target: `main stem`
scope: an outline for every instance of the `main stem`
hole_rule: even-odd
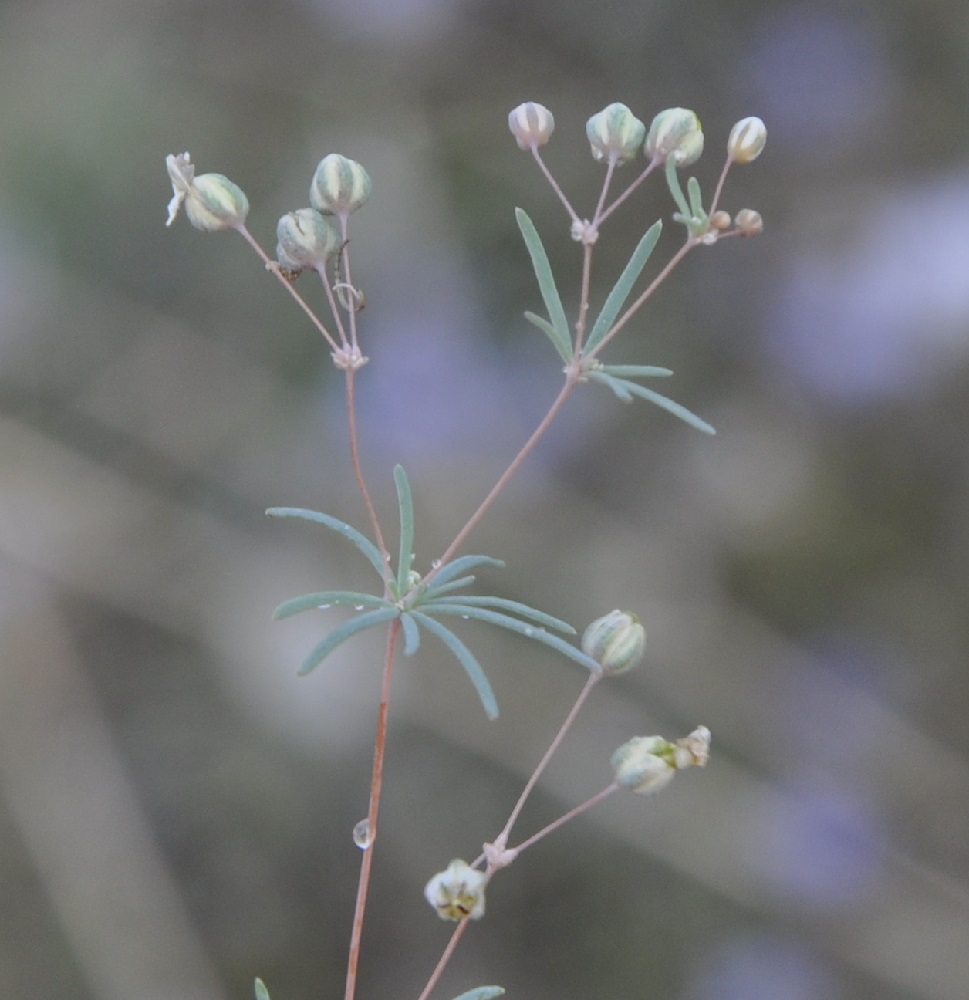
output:
[[[368,815],[369,844],[363,849],[349,950],[345,994],[345,1000],[354,1000],[364,919],[372,865],[373,849],[377,834],[377,825],[382,785],[387,731],[387,724],[395,649],[400,630],[400,620],[396,619],[389,624],[375,740]]]

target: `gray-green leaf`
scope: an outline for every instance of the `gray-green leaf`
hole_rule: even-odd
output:
[[[380,553],[376,546],[359,531],[346,523],[321,512],[298,508],[273,507],[266,511],[267,516],[278,518],[298,518],[321,524],[345,536],[356,546],[374,567],[382,580],[385,578],[385,565]]]
[[[393,607],[392,603],[383,598],[364,593],[348,591],[328,591],[302,595],[281,603],[272,614],[274,619],[281,620],[304,611],[316,609],[325,610],[330,606],[353,606],[360,610],[364,608]]]
[[[352,636],[368,628],[390,621],[400,613],[395,607],[382,607],[375,610],[363,613],[343,624],[327,635],[311,652],[306,658],[297,672],[301,675],[308,674],[318,666],[327,655]]]
[[[443,603],[454,606],[460,605],[467,607],[494,608],[514,613],[531,620],[543,626],[555,629],[570,634],[574,634],[575,630],[569,623],[519,602],[494,596],[458,595]],[[430,601],[428,607],[436,607],[436,602]]]
[[[406,593],[408,586],[408,578],[411,568],[414,528],[412,496],[406,474],[402,466],[398,465],[394,468],[394,478],[397,491],[400,515],[400,538],[399,559],[397,571],[397,578],[398,596],[402,596]]]
[[[630,401],[628,397],[637,396],[651,402],[675,416],[701,432],[712,435],[717,432],[711,425],[694,414],[685,407],[667,397],[634,382],[616,378],[601,371],[592,371],[587,374],[590,381],[597,381],[606,385],[621,398],[625,401]]]
[[[524,315],[527,320],[544,332],[552,343],[560,357],[567,363],[571,361],[572,345],[567,335],[563,337],[557,329],[544,318],[530,311],[525,311]]]
[[[595,322],[582,352],[584,357],[590,356],[611,328],[657,243],[662,229],[662,223],[658,220],[642,238],[631,256],[629,261],[606,300]]]
[[[608,365],[604,364],[597,370],[612,376],[631,378],[654,377],[668,377],[674,374],[672,370],[664,367],[643,365],[630,365],[624,364]]]
[[[504,568],[505,564],[502,560],[483,555],[466,555],[458,558],[441,567],[435,574],[431,583],[431,590],[478,566],[487,565],[499,568]]]
[[[483,986],[468,991],[453,999],[456,1000],[491,1000],[505,993],[505,988],[498,986]]]
[[[419,624],[437,637],[452,652],[466,672],[477,692],[487,715],[492,720],[498,717],[499,711],[493,691],[483,670],[477,660],[464,643],[451,631],[428,615],[418,611],[409,612]]]
[[[590,670],[598,672],[602,668],[593,659],[576,647],[540,627],[536,627],[513,617],[470,604],[457,599],[453,603],[435,602],[429,606],[429,612],[435,614],[445,614],[468,619],[474,619],[503,628],[539,642],[559,652]]]
[[[571,355],[571,337],[565,311],[555,283],[548,258],[538,233],[528,215],[521,208],[516,208],[515,213],[517,222],[530,256],[532,264],[554,333],[554,342],[558,351],[562,354],[561,344],[568,345],[564,358],[568,360]]]
[[[404,649],[405,655],[410,656],[416,652],[420,645],[420,631],[413,617],[410,612],[403,612],[400,617],[402,629],[404,637]]]

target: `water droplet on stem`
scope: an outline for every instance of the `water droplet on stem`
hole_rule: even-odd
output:
[[[369,819],[363,819],[356,824],[353,828],[352,834],[354,842],[361,850],[366,850],[371,845],[372,841],[370,830]]]

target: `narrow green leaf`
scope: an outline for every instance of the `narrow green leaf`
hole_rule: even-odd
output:
[[[470,585],[476,579],[474,575],[468,575],[451,581],[441,586],[436,586],[436,579],[428,589],[424,590],[416,604],[421,605],[441,595],[458,590]]]
[[[602,365],[598,370],[613,376],[631,378],[654,377],[668,377],[674,374],[673,370],[664,367],[643,365],[629,365],[620,364],[616,365]]]
[[[324,658],[350,637],[368,628],[390,621],[400,613],[395,607],[383,607],[359,615],[340,626],[326,636],[308,655],[298,670],[299,675],[308,674],[318,666]]]
[[[567,345],[571,345],[571,336],[564,308],[554,280],[548,258],[538,233],[528,215],[521,208],[515,208],[516,219],[529,253],[542,296],[557,340]],[[566,358],[572,357],[570,346]],[[562,350],[557,345],[560,355]]]
[[[256,1000],[270,1000],[269,992],[261,979],[257,977],[255,980],[255,996]],[[466,993],[464,997],[468,997]],[[480,998],[480,1000],[484,1000],[484,998]]]
[[[703,207],[700,186],[696,177],[692,176],[688,179],[687,188],[691,212],[694,218],[698,219],[707,217]]]
[[[456,1000],[491,1000],[505,993],[505,988],[498,986],[483,986],[468,991],[453,999]]]
[[[632,382],[623,382],[625,386],[630,393],[651,402],[670,413],[701,432],[712,435],[716,433],[715,429],[708,423],[704,421],[682,405],[661,394]]]
[[[606,300],[593,326],[583,350],[583,356],[589,356],[612,327],[617,317],[657,243],[662,229],[662,222],[656,221],[642,238],[631,256],[629,261]]]
[[[406,474],[402,466],[398,465],[394,468],[394,478],[397,491],[400,514],[400,537],[399,560],[397,570],[398,594],[402,596],[408,590],[408,577],[411,567],[414,529],[412,496]]]
[[[410,656],[418,650],[420,643],[420,634],[419,629],[412,615],[408,612],[403,612],[400,617],[402,629],[404,636],[404,649],[405,655]]]
[[[575,630],[569,623],[536,609],[516,601],[492,596],[465,595],[456,597],[443,603],[447,605],[483,608],[496,608],[515,613],[546,627],[552,628],[570,634],[575,634]],[[428,605],[435,606],[437,602],[431,601]]]
[[[592,370],[587,373],[587,378],[591,381],[597,382],[606,386],[622,401],[628,403],[632,403],[632,396],[627,386],[633,383],[628,383],[624,380],[615,377],[601,370]]]
[[[562,359],[567,363],[571,360],[572,346],[571,342],[567,337],[563,338],[552,324],[540,316],[530,311],[525,311],[524,315],[526,319],[545,333]]]
[[[675,161],[675,154],[670,153],[666,159],[665,175],[670,192],[680,211],[684,217],[689,218],[690,212],[678,178]]]
[[[487,716],[492,720],[498,717],[499,712],[495,696],[484,672],[477,660],[464,643],[452,632],[427,614],[417,611],[409,612],[418,623],[441,640],[457,659],[469,677],[477,692]]]
[[[368,594],[349,591],[328,591],[302,595],[284,602],[277,607],[273,613],[273,619],[281,620],[301,612],[314,609],[326,610],[329,606],[352,606],[361,608],[393,607],[392,603],[383,598]]]
[[[385,564],[377,547],[359,531],[348,524],[326,514],[306,509],[274,507],[266,511],[267,516],[278,518],[298,518],[321,524],[345,536],[356,546],[374,567],[382,581],[385,577]]]
[[[430,606],[429,613],[459,616],[465,619],[474,619],[504,628],[546,645],[591,670],[600,670],[601,666],[575,646],[539,627],[532,626],[513,617],[464,603],[457,602],[450,604],[436,602]]]
[[[441,567],[436,573],[431,583],[432,589],[451,580],[459,575],[479,566],[486,565],[504,569],[505,563],[501,560],[483,555],[466,555],[458,558]]]

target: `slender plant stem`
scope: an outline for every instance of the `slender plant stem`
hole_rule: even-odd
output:
[[[608,161],[605,176],[599,198],[593,215],[592,224],[597,225],[602,216],[602,209],[616,168],[617,162],[614,156],[611,156]]]
[[[389,557],[378,518],[365,480],[359,458],[355,400],[355,369],[348,367],[345,371],[346,401],[347,405],[349,443],[351,462],[358,487],[365,505],[378,548],[384,558],[385,572],[385,584],[389,583],[390,576]]]
[[[588,310],[591,278],[591,269],[593,245],[588,243],[583,246],[583,258],[581,279],[580,302],[578,318],[575,327],[575,336],[574,357],[578,357],[581,353],[585,335]]]
[[[426,1000],[433,989],[436,985],[454,952],[466,929],[469,922],[469,918],[464,918],[459,922],[433,971],[420,995],[418,1000]]]
[[[278,267],[269,257],[244,225],[240,225],[237,230],[246,240],[265,264],[268,271],[273,274],[309,318],[314,327],[320,332],[332,350],[337,351],[338,347],[335,340],[314,312],[294,287],[280,272]]]
[[[691,250],[698,245],[698,241],[690,236],[686,241],[667,263],[662,270],[644,291],[616,322],[611,329],[600,341],[590,354],[598,355],[602,350],[647,301],[686,255]]]
[[[498,496],[547,430],[566,402],[577,384],[578,376],[570,370],[563,386],[544,417],[484,499],[435,564],[439,568],[445,566],[464,542],[473,529],[488,511]],[[425,578],[424,583],[429,583],[437,571],[433,568]]]
[[[578,223],[581,221],[568,199],[546,165],[537,147],[533,146],[531,150],[533,156],[550,185],[569,215],[573,223]]]
[[[709,215],[711,215],[716,211],[727,175],[733,160],[728,157],[720,174],[709,210]]]
[[[350,343],[347,338],[337,301],[328,275],[324,268],[319,273],[327,298],[341,342],[344,348],[350,348]]]
[[[652,172],[661,160],[652,160],[642,172],[616,200],[597,217],[596,222],[598,226],[607,219],[620,205],[624,203]]]
[[[601,672],[591,673],[567,716],[526,784],[505,825],[495,842],[505,845],[513,827],[527,799],[544,770],[561,743],[593,688],[603,675]]]
[[[374,750],[368,814],[368,833],[369,841],[362,854],[349,951],[345,993],[345,1000],[354,1000],[362,934],[372,865],[373,851],[377,836],[377,825],[382,786],[387,730],[387,724],[395,649],[401,626],[398,618],[390,623],[388,630]]]
[[[614,782],[580,805],[574,807],[566,813],[515,847],[510,849],[517,855],[569,821],[596,805],[621,787]]]

